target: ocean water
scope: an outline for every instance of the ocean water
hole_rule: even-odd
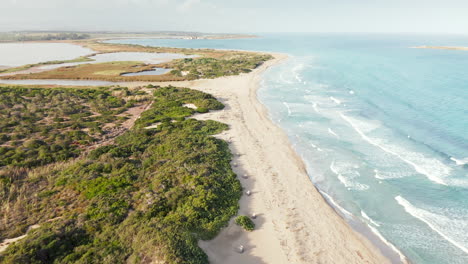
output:
[[[265,73],[258,96],[269,110],[271,119],[286,131],[295,149],[307,165],[309,176],[325,197],[353,226],[360,226],[380,240],[379,244],[387,244],[387,250],[402,252],[412,263],[468,263],[468,51],[413,49],[409,47],[424,45],[441,45],[468,46],[468,36],[331,34],[277,34],[255,39],[225,40],[170,40],[150,39],[116,40],[111,42],[174,47],[237,49],[280,52],[289,54],[290,58],[282,64],[272,68]],[[392,260],[398,263],[398,256]]]

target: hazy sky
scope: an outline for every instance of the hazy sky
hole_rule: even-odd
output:
[[[161,30],[199,31],[208,32],[406,32],[459,33],[468,34],[468,0],[266,0],[0,0],[0,31],[17,30],[128,30],[132,31]]]

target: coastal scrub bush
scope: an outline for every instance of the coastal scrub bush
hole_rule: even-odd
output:
[[[198,245],[199,239],[212,239],[238,211],[238,202],[242,193],[241,185],[230,165],[232,157],[227,143],[212,136],[226,129],[227,125],[212,120],[204,121],[188,118],[195,110],[182,106],[189,103],[212,109],[220,109],[224,106],[208,94],[184,88],[165,87],[155,90],[153,107],[143,113],[135,126],[116,138],[111,144],[98,147],[93,151],[85,152],[78,158],[29,169],[17,167],[4,174],[0,170],[0,213],[4,224],[0,225],[0,240],[26,234],[28,226],[39,224],[39,228],[29,231],[26,237],[8,248],[0,256],[0,263],[181,263],[208,264],[208,257]],[[28,136],[22,145],[42,148],[47,140]],[[163,123],[156,128],[144,129],[145,125],[158,119]],[[0,154],[11,150],[0,148]]]
[[[249,231],[253,231],[255,227],[255,224],[248,216],[242,215],[240,216],[239,216],[235,219],[235,223],[240,226],[244,228],[245,230]]]
[[[215,78],[224,76],[237,75],[250,72],[268,60],[272,59],[271,55],[248,53],[240,53],[238,54],[232,54],[223,58],[209,58],[205,57],[192,59],[192,58],[176,60],[163,65],[164,67],[173,69],[170,74],[180,77],[183,77],[183,72],[189,72],[185,77],[189,79],[210,78]]]
[[[0,86],[0,141],[2,152],[0,159],[0,171],[5,166],[11,165],[17,167],[32,168],[60,161],[65,161],[71,158],[78,157],[83,148],[93,144],[104,136],[105,132],[104,128],[106,124],[118,124],[124,121],[118,116],[129,107],[122,96],[130,96],[135,95],[127,90],[118,96],[113,94],[112,88],[36,88],[16,86]]]

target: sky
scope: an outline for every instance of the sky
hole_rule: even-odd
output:
[[[192,31],[222,33],[292,32],[357,32],[396,33],[400,32],[423,33],[443,33],[468,34],[468,0],[0,0],[0,31],[25,30],[71,30],[94,31],[106,30],[117,31]]]

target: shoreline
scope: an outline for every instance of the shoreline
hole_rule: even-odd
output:
[[[199,245],[208,255],[211,263],[369,263],[388,263],[393,262],[381,252],[388,251],[376,242],[375,238],[379,239],[377,234],[370,234],[358,224],[348,221],[340,215],[338,211],[320,192],[310,179],[304,163],[292,146],[286,133],[270,119],[267,108],[256,98],[263,72],[270,67],[279,64],[288,58],[286,54],[268,53],[275,57],[250,73],[213,79],[152,83],[161,86],[170,85],[195,89],[210,93],[227,106],[224,110],[207,113],[199,118],[210,119],[226,123],[230,126],[230,130],[216,136],[229,142],[233,156],[233,169],[241,182],[244,189],[252,192],[252,196],[242,195],[239,214],[251,215],[255,213],[258,217],[254,220],[257,226],[253,233],[244,231],[231,220],[229,226],[222,230],[215,239],[208,241],[200,241]],[[123,86],[133,86],[144,85],[151,82],[114,82]],[[240,244],[244,246],[245,252],[241,255],[235,251]],[[292,181],[284,176],[293,173]],[[249,175],[246,180],[242,175]]]
[[[195,89],[210,93],[227,106],[225,109],[200,116],[200,118],[216,120],[228,124],[230,129],[216,136],[229,142],[233,157],[233,169],[239,177],[245,192],[249,190],[252,194],[248,196],[244,194],[240,201],[239,215],[249,215],[256,214],[256,229],[252,232],[245,231],[231,221],[228,227],[222,230],[215,239],[208,241],[200,241],[199,245],[207,254],[211,263],[235,264],[240,263],[391,263],[369,239],[357,231],[343,218],[335,210],[320,193],[308,176],[304,163],[294,150],[285,132],[270,120],[266,107],[256,98],[263,72],[270,67],[286,60],[287,54],[272,54],[275,58],[250,73],[237,76],[223,77],[216,79],[157,83],[158,86],[170,85]],[[241,254],[236,250],[241,244],[245,251]],[[123,85],[140,85],[145,83],[119,83]]]

